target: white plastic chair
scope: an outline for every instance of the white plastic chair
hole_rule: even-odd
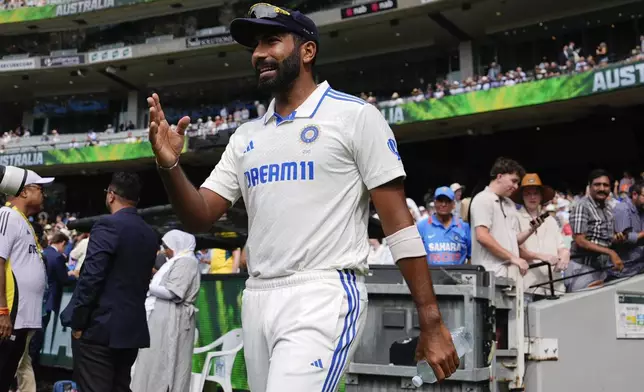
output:
[[[215,341],[203,347],[196,347],[192,353],[197,354],[208,353],[201,373],[192,373],[191,382],[191,392],[202,392],[206,381],[218,383],[222,388],[224,392],[232,392],[231,377],[233,367],[237,353],[243,348],[243,344],[242,329],[233,329]],[[210,351],[215,348],[221,346],[221,351]]]

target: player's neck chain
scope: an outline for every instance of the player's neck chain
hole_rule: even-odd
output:
[[[35,233],[35,231],[31,223],[25,215],[15,206],[9,202],[5,202],[5,206],[10,208],[19,213],[20,215],[24,220],[28,226],[33,237],[35,242],[35,244],[38,254],[43,262],[44,263],[45,262],[42,248],[38,239]]]

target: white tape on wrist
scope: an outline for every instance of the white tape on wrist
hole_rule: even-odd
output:
[[[422,257],[426,257],[426,251],[423,243],[418,231],[417,227],[413,225],[400,230],[386,237],[386,240],[395,262],[403,258]]]

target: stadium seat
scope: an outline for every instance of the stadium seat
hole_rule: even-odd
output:
[[[218,383],[222,388],[224,392],[232,392],[231,376],[234,363],[237,354],[243,347],[242,329],[238,328],[230,331],[215,341],[203,347],[198,347],[194,349],[194,354],[208,353],[201,373],[192,373],[190,392],[202,392],[206,381]],[[215,348],[221,346],[221,351],[210,351]]]

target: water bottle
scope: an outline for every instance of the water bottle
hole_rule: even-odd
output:
[[[451,331],[452,339],[455,346],[458,357],[461,358],[466,354],[472,351],[473,347],[472,337],[470,333],[466,331],[464,327],[461,327]],[[426,383],[433,383],[437,381],[437,379],[432,368],[426,360],[422,360],[417,363],[417,375],[412,378],[412,382],[415,387],[419,387]]]

